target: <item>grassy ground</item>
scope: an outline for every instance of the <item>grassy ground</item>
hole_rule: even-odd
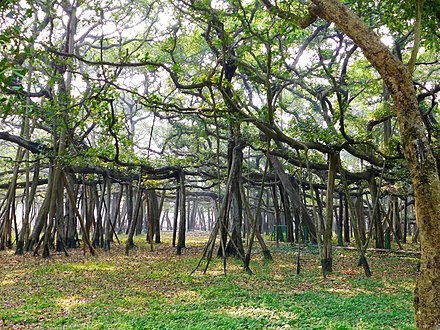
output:
[[[179,258],[175,255],[168,238],[151,253],[139,237],[138,246],[128,257],[124,255],[122,246],[114,245],[110,252],[100,251],[98,256],[83,255],[82,250],[70,251],[70,256],[54,255],[48,261],[29,255],[18,257],[11,252],[0,252],[0,328],[15,329],[242,329],[415,329],[413,322],[412,293],[416,269],[416,259],[412,256],[372,253],[368,255],[373,274],[372,279],[366,279],[361,268],[356,267],[357,260],[355,251],[336,250],[334,254],[334,272],[324,281],[321,276],[316,248],[307,246],[303,251],[301,275],[296,275],[295,250],[287,245],[275,246],[271,248],[274,258],[274,262],[265,262],[257,252],[254,256],[251,265],[254,275],[243,273],[239,260],[228,259],[228,276],[223,276],[221,260],[215,259],[205,276],[200,272],[190,275],[202,254],[204,237],[188,237],[187,247]]]

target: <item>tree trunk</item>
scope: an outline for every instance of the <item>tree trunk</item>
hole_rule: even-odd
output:
[[[32,205],[35,197],[38,184],[38,179],[40,167],[40,163],[38,160],[34,165],[34,170],[31,187],[29,192],[27,188],[25,194],[26,194],[25,207],[25,214],[19,236],[18,237],[17,242],[16,255],[22,255],[29,241],[30,235],[30,217]],[[28,172],[25,174],[28,175]]]
[[[186,199],[185,186],[185,174],[183,170],[180,170],[179,175],[179,183],[180,187],[179,194],[179,203],[180,207],[179,218],[179,226],[177,243],[176,252],[177,255],[181,255],[181,251],[185,246],[186,224],[186,210],[185,203]]]
[[[56,224],[55,222],[56,234],[56,245],[55,247],[57,252],[64,252],[67,256],[66,247],[67,247],[66,238],[67,227],[66,218],[64,214],[64,199],[63,186],[64,185],[60,184],[60,188],[56,197],[56,214],[55,218]]]
[[[166,191],[164,190],[163,190],[158,208],[156,217],[155,236],[155,242],[156,244],[160,244],[161,242],[161,234],[162,226],[160,220],[162,213],[165,200],[165,195]],[[157,195],[156,198],[157,200]]]
[[[284,239],[283,232],[281,226],[281,218],[279,204],[276,186],[277,183],[275,179],[275,183],[271,188],[273,202],[275,221],[275,227],[274,225],[275,233],[275,239],[278,245],[280,241],[284,243]]]
[[[375,246],[377,248],[384,248],[384,231],[381,216],[379,201],[378,196],[378,192],[376,180],[374,177],[371,177],[369,181],[369,188],[373,205],[372,214],[372,219],[369,221],[372,221],[374,226]]]
[[[363,191],[362,186],[360,183],[358,186],[358,195],[355,200],[355,206],[357,221],[360,239],[361,239],[362,245],[365,245],[366,239],[366,230],[365,221],[364,210]]]
[[[195,199],[192,202],[192,207],[190,201],[188,201],[188,231],[194,231],[196,226],[197,211],[198,207],[197,202]]]
[[[294,243],[295,238],[294,237],[294,229],[293,220],[290,203],[288,195],[285,193],[285,189],[283,188],[282,184],[279,184],[278,187],[280,192],[281,200],[283,207],[285,222],[287,226],[287,241],[290,243]]]
[[[43,202],[38,212],[32,232],[30,238],[26,247],[26,251],[30,251],[34,249],[34,245],[38,243],[40,235],[47,220],[47,216],[49,211],[49,198],[44,198]],[[50,195],[53,187],[52,182],[52,176],[53,175],[49,174],[49,181],[47,185],[46,191],[46,195]],[[50,170],[50,174],[51,172],[53,170]]]
[[[337,167],[337,154],[329,154],[329,167],[327,181],[326,204],[326,213],[324,233],[323,252],[323,256],[325,258],[321,261],[322,265],[326,272],[332,272],[332,241],[333,209],[333,203],[336,167]]]
[[[75,206],[69,198],[65,201],[66,207],[67,227],[66,238],[66,242],[67,248],[77,248],[79,244],[77,225],[77,222],[75,214]],[[67,180],[71,190],[74,191],[74,176],[72,175],[66,176]]]
[[[288,177],[285,173],[280,162],[276,156],[269,155],[269,160],[274,170],[279,178],[281,183],[289,196],[294,206],[298,211],[298,212],[302,212],[302,227],[307,226],[308,230],[314,241],[316,241],[316,228],[312,220],[309,215],[307,210],[302,202],[300,197],[298,193],[291,182]]]
[[[135,211],[135,212],[137,216],[136,223],[135,236],[141,235],[142,231],[144,227],[144,221],[143,221],[145,217],[144,218],[145,211],[147,207],[147,198],[144,194],[139,205],[139,209]]]
[[[160,243],[160,234],[157,238],[158,227],[160,232],[160,225],[159,220],[160,216],[159,211],[159,204],[157,198],[156,191],[153,189],[149,189],[147,192],[147,209],[148,223],[147,236],[147,240],[150,244],[150,249],[152,252],[153,244],[153,237],[156,237],[155,243]]]
[[[339,193],[339,211],[337,219],[337,227],[336,225],[337,236],[338,246],[343,246],[343,229],[344,209],[344,195],[343,193]]]
[[[125,202],[126,208],[127,226],[126,230],[126,234],[130,233],[129,232],[129,229],[133,220],[133,203],[134,195],[133,190],[132,181],[130,181],[127,186]]]
[[[393,208],[393,213],[392,211],[393,217],[393,221],[394,231],[396,236],[396,240],[401,241],[402,241],[402,226],[400,212],[399,198],[397,196],[393,196],[393,204],[392,202]]]
[[[91,233],[92,224],[94,227],[95,225],[95,219],[94,212],[96,203],[96,199],[91,186],[86,186],[85,181],[84,183],[84,204],[86,205],[85,209],[86,213],[86,227],[87,233]]]
[[[106,250],[110,250],[112,232],[111,217],[111,202],[112,198],[111,187],[111,180],[109,175],[105,175],[106,197],[106,210],[104,222],[104,228],[103,249]]]
[[[405,195],[404,202],[404,218],[403,243],[407,243],[407,239],[408,223],[408,197],[409,196]]]
[[[321,197],[321,193],[319,187],[311,185],[313,186],[313,190],[314,192],[310,194],[315,197],[316,203],[317,218],[316,223],[317,223],[317,227],[320,228],[319,231],[321,236],[319,237],[323,237],[324,231],[324,226],[323,205]]]
[[[174,209],[173,226],[172,246],[172,247],[176,247],[177,230],[178,224],[179,205],[180,201],[180,188],[177,188],[176,195],[175,205]]]
[[[121,203],[123,195],[123,185],[119,185],[120,189],[119,190],[114,197],[114,200],[112,204],[112,221],[114,233],[116,234],[115,230],[117,227],[119,232],[122,232],[122,226],[121,222],[122,218],[121,209]]]
[[[75,213],[78,218],[82,230],[83,240],[88,247],[91,254],[91,255],[95,255],[95,251],[93,248],[89,238],[89,234],[87,230],[81,214],[76,206],[74,194],[65,175],[63,173],[62,178],[63,182],[65,189],[66,187],[67,194]],[[85,245],[84,247],[84,253],[85,251]]]
[[[363,249],[363,245],[360,237],[358,224],[357,222],[358,220],[352,198],[350,194],[350,189],[347,182],[345,175],[344,169],[342,167],[340,159],[338,154],[338,165],[340,173],[341,179],[347,198],[348,207],[350,212],[350,217],[352,221],[352,225],[355,241],[359,255],[360,259],[359,260],[359,264],[363,266],[366,277],[371,277],[371,272],[366,258]]]
[[[126,242],[125,253],[127,255],[129,254],[129,250],[133,249],[135,247],[133,238],[136,228],[138,218],[138,212],[141,207],[143,194],[143,190],[141,187],[141,179],[139,179],[138,186],[137,188],[138,192],[135,204],[135,208],[133,213],[131,222],[129,224],[128,233],[128,237]],[[129,200],[125,202],[129,204],[127,205],[133,205],[133,200]],[[128,190],[128,191],[132,191],[132,187],[130,186]]]
[[[97,202],[95,205],[96,209],[95,226],[94,230],[95,229],[92,240],[92,244],[94,248],[99,247],[103,248],[103,239],[104,235],[103,234],[102,213],[102,208],[104,193],[104,191],[101,191],[101,196],[98,195],[98,189],[97,185],[93,185],[93,194],[94,198]]]

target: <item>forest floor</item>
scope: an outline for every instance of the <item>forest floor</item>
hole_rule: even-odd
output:
[[[155,246],[151,253],[142,236],[136,240],[137,247],[126,257],[123,245],[113,244],[111,251],[99,251],[97,256],[84,255],[82,249],[70,250],[67,257],[62,254],[54,254],[47,260],[30,255],[14,256],[12,251],[0,251],[0,329],[341,329],[414,329],[412,295],[416,273],[417,257],[413,254],[406,254],[367,252],[373,277],[366,278],[361,267],[357,267],[357,251],[334,249],[333,271],[326,279],[322,278],[317,248],[311,245],[301,247],[301,274],[296,274],[297,247],[286,244],[275,245],[269,241],[274,261],[265,261],[257,249],[251,262],[252,276],[244,272],[240,261],[232,258],[227,259],[227,275],[224,277],[222,259],[214,258],[205,275],[200,271],[190,274],[197,264],[203,252],[206,235],[188,235],[187,246],[179,257],[175,255],[175,249],[171,247],[169,234],[164,234],[163,243]]]

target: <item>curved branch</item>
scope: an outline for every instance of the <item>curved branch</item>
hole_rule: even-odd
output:
[[[37,142],[33,142],[19,136],[10,134],[7,132],[0,132],[0,139],[3,140],[15,143],[24,148],[35,154],[39,154],[42,150],[47,149],[47,147]]]

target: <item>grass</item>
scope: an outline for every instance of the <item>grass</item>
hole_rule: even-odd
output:
[[[179,258],[169,244],[169,237],[151,253],[139,237],[136,249],[128,256],[124,255],[123,246],[113,245],[111,252],[99,251],[98,257],[84,256],[81,250],[71,251],[69,256],[54,255],[48,261],[28,255],[15,257],[11,251],[0,253],[0,328],[25,329],[309,329],[415,329],[413,318],[412,293],[417,261],[411,256],[388,254],[368,254],[374,277],[366,279],[361,269],[357,267],[357,257],[354,251],[334,250],[334,272],[324,280],[321,275],[316,249],[312,247],[303,249],[301,274],[296,275],[295,260],[295,249],[287,245],[272,248],[274,262],[263,261],[259,253],[255,253],[251,265],[254,275],[245,274],[238,260],[228,259],[228,276],[223,276],[221,260],[215,259],[205,275],[200,272],[190,275],[202,254],[204,237],[188,237],[187,248]]]

